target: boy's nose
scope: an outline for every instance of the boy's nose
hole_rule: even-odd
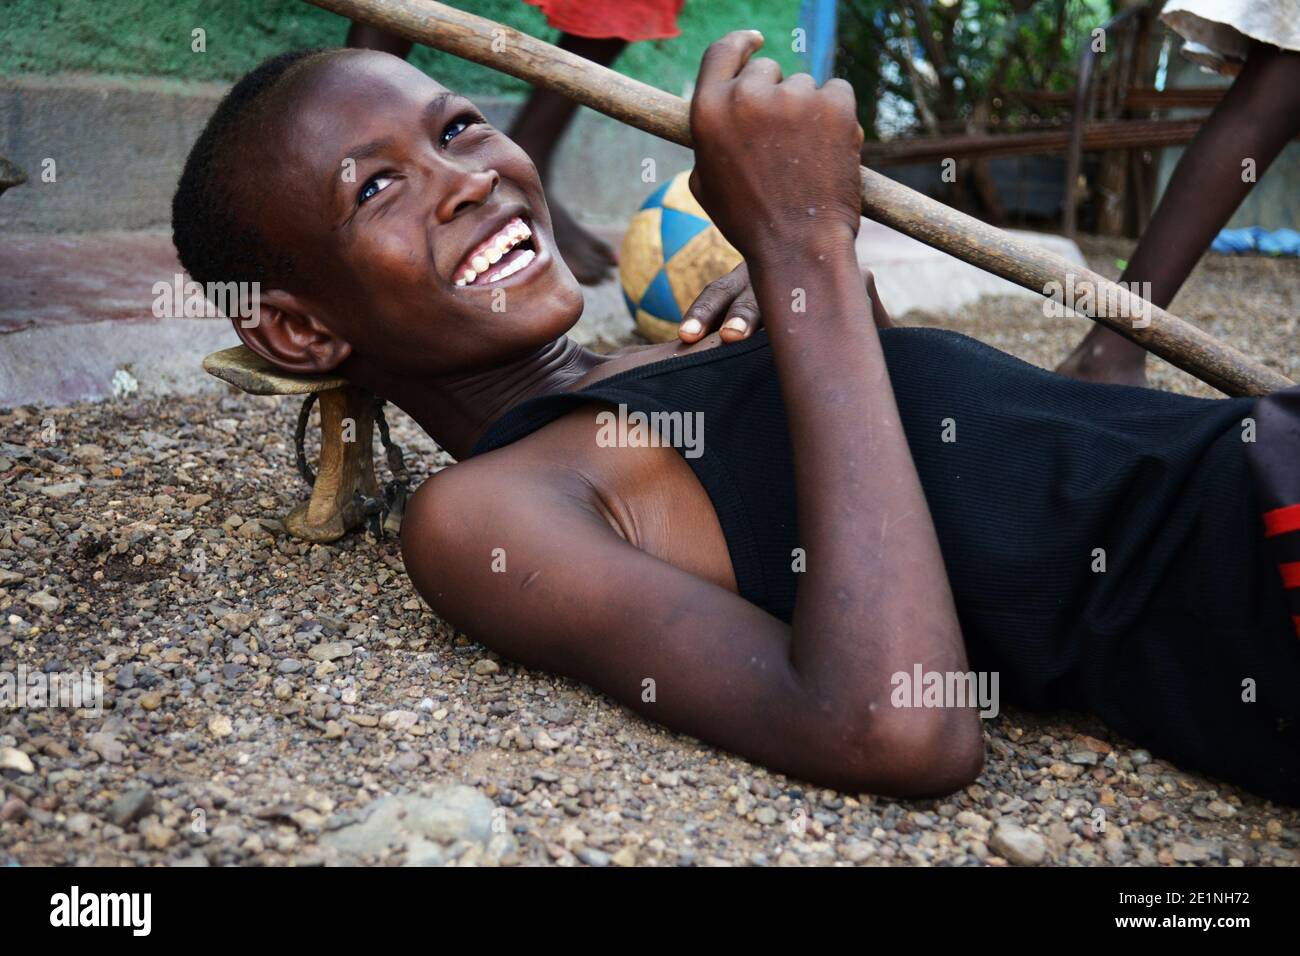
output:
[[[481,204],[492,194],[499,184],[500,176],[494,169],[470,171],[457,171],[451,178],[450,187],[438,205],[437,215],[439,222],[448,222],[464,210]]]

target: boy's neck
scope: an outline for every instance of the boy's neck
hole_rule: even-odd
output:
[[[580,379],[608,358],[584,348],[564,335],[522,359],[481,372],[423,380],[395,379],[389,374],[376,374],[373,369],[352,369],[351,377],[405,410],[441,447],[458,460],[465,457],[488,427],[515,405],[534,397],[570,389]]]

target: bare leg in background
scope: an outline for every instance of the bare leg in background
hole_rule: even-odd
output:
[[[1187,148],[1119,281],[1150,283],[1150,302],[1166,309],[1198,261],[1254,185],[1243,180],[1243,160],[1254,159],[1256,178],[1260,177],[1284,147],[1300,130],[1300,54],[1255,42],[1240,74]],[[1095,325],[1058,368],[1060,372],[1082,380],[1138,385],[1145,384],[1146,350],[1102,325]]]

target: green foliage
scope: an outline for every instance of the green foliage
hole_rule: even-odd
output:
[[[1073,87],[1079,55],[1089,40],[1090,31],[1111,17],[1110,0],[841,0],[840,11],[838,72],[856,86],[865,130],[888,132],[959,132],[969,127],[1025,126],[1041,120],[1052,111],[1003,94],[1008,91],[1065,91]]]
[[[292,48],[342,45],[347,28],[345,19],[298,0],[0,0],[0,74],[74,71],[226,82],[233,81],[266,57]],[[768,36],[767,53],[791,72],[803,68],[800,58],[791,51],[790,32],[797,23],[798,0],[691,0],[680,17],[681,37],[632,45],[616,64],[619,71],[678,94],[694,79],[700,56],[709,42],[731,29],[758,28]],[[522,93],[527,85],[508,76],[426,48],[416,48],[412,62],[450,86],[476,94]],[[519,0],[451,0],[454,5],[553,42],[558,36],[537,9]],[[191,30],[205,29],[206,53],[191,52]]]

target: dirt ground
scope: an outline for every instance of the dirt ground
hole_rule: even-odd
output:
[[[578,684],[512,666],[447,628],[424,607],[404,574],[396,541],[354,535],[333,546],[311,546],[286,536],[278,519],[306,493],[291,463],[296,400],[231,395],[0,411],[0,672],[100,676],[105,696],[102,715],[35,706],[0,712],[0,864],[186,865],[367,863],[660,865],[945,864],[1295,865],[1300,859],[1300,813],[1171,766],[1080,715],[1035,716],[1011,710],[986,723],[989,761],[978,783],[942,801],[905,802],[816,789],[654,726]],[[1173,305],[1175,312],[1300,380],[1300,263],[1210,257]],[[1050,368],[1088,327],[1084,319],[1047,319],[1038,301],[984,300],[954,316],[901,315],[904,324],[948,325]],[[421,476],[446,462],[409,419],[391,411],[394,433]],[[1085,241],[1093,267],[1114,277],[1129,242]],[[1183,374],[1155,362],[1153,384],[1180,391],[1214,394]]]

